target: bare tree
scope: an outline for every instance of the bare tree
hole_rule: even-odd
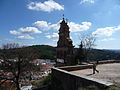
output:
[[[14,43],[15,44],[11,44],[3,45],[3,49],[0,52],[0,82],[1,80],[0,85],[1,85],[7,80],[13,81],[14,82],[17,89],[18,90],[20,90],[20,85],[19,87],[20,82],[23,77],[23,74],[27,72],[30,72],[35,66],[32,62],[32,60],[36,58],[37,57],[37,53],[31,48],[27,47],[19,47],[19,45]],[[10,74],[9,76],[6,74]]]
[[[20,48],[19,44],[17,43],[8,43],[4,45],[3,44],[2,49],[9,49],[18,48],[19,47]]]
[[[89,35],[85,35],[80,38],[80,43],[79,47],[76,58],[77,58],[80,63],[83,61],[89,61],[89,56],[92,54],[91,51],[96,45],[95,46],[96,37],[94,35],[88,34]]]

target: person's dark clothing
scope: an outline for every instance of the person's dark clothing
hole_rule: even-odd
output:
[[[100,72],[96,69],[96,65],[97,66],[94,62],[93,67],[93,74],[95,74],[95,70],[98,74]]]

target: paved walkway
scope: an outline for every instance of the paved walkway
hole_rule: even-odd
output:
[[[97,66],[97,70],[99,70],[99,73],[93,74],[92,75],[93,71],[92,69],[86,69],[82,70],[72,71],[71,72],[76,74],[79,75],[85,75],[89,77],[96,78],[101,80],[110,82],[118,84],[120,84],[120,63],[115,63],[111,64],[102,64]]]

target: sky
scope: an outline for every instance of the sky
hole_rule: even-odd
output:
[[[70,28],[70,33],[72,41],[73,39],[73,44],[76,48],[80,43],[80,38],[81,36],[89,34],[96,35],[96,47],[94,48],[103,49],[120,49],[120,0],[0,0],[0,46],[1,46],[8,43],[19,43],[20,45],[24,45],[28,46],[33,45],[46,45],[57,46],[57,42],[59,37],[58,34],[59,26],[64,14],[64,18],[65,18]]]

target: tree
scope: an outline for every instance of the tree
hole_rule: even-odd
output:
[[[14,43],[15,44],[9,44],[3,45],[3,49],[1,50],[0,51],[0,82],[1,80],[0,85],[1,85],[7,80],[13,81],[14,82],[17,89],[18,90],[20,90],[20,85],[19,87],[20,82],[23,78],[25,76],[22,76],[26,73],[29,73],[30,75],[30,73],[33,69],[35,66],[32,61],[36,58],[37,58],[37,54],[32,48],[26,47],[19,47],[19,45]],[[10,74],[9,76],[6,74]]]
[[[85,61],[85,57],[84,53],[83,44],[81,40],[81,44],[79,46],[76,57],[77,63],[80,64],[83,62],[81,61]]]
[[[95,45],[96,37],[90,34],[88,35],[82,36],[80,40],[80,44],[78,49],[76,58],[77,58],[80,63],[83,61],[89,61],[89,58],[92,53],[91,52],[91,51],[94,47]]]

